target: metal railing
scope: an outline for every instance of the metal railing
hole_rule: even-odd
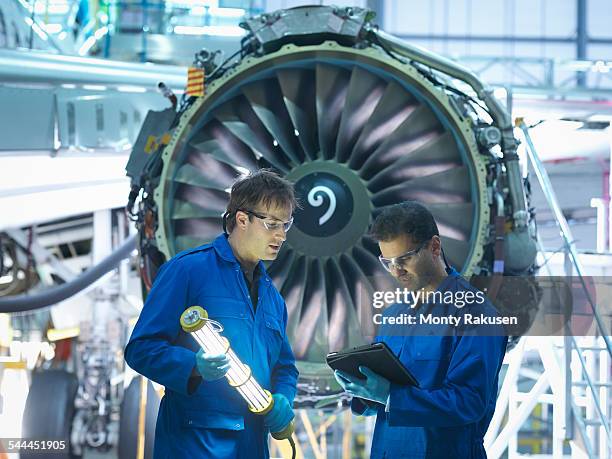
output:
[[[594,381],[582,352],[599,351],[605,351],[608,357],[612,357],[612,346],[603,321],[584,279],[584,269],[578,255],[569,225],[562,211],[545,168],[538,156],[533,142],[529,133],[529,127],[520,119],[516,126],[521,130],[525,140],[527,155],[537,177],[547,202],[553,212],[562,237],[566,254],[566,272],[574,268],[593,314],[596,326],[597,338],[603,341],[604,346],[600,348],[583,347],[567,328],[563,346],[564,352],[564,364],[566,395],[565,401],[566,425],[566,438],[573,439],[573,420],[580,430],[584,445],[590,457],[596,457],[593,439],[589,438],[587,430],[589,426],[600,425],[604,429],[608,447],[612,444],[612,436],[610,422],[606,415],[607,407],[602,409],[602,402],[598,392],[598,387],[610,391],[610,385]],[[595,408],[597,416],[596,420],[584,418],[581,409],[573,397],[573,387],[580,385],[584,387],[587,394],[592,400],[591,406]],[[572,380],[571,368],[572,354],[577,356],[580,367],[580,378],[584,381],[577,384]],[[590,415],[587,409],[586,416]]]
[[[553,212],[558,225],[564,243],[564,247],[569,256],[579,278],[588,302],[592,310],[598,331],[604,340],[608,352],[612,357],[612,344],[609,336],[606,335],[606,329],[598,312],[596,306],[584,280],[584,269],[580,260],[569,225],[562,211],[545,168],[537,154],[533,142],[529,133],[529,128],[523,120],[519,120],[518,126],[524,136],[527,146],[526,150],[528,157],[544,193],[547,203]]]

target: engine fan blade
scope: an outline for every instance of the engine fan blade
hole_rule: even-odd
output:
[[[351,155],[353,148],[365,125],[376,108],[383,94],[386,87],[386,83],[378,77],[370,72],[356,66],[352,71],[343,112],[341,117],[335,150],[336,152],[336,160],[339,162],[346,162]]]
[[[335,155],[335,151],[336,141],[342,113],[346,100],[346,96],[351,73],[341,68],[325,64],[317,64],[316,69],[316,109],[319,140],[319,145],[322,158],[327,159],[332,159]]]
[[[280,148],[284,154],[288,157],[289,164],[294,167],[303,162],[304,158],[299,142],[294,133],[294,128],[281,95],[281,89],[277,80],[271,78],[266,80],[253,83],[244,87],[242,90],[249,101],[254,111],[273,138],[273,145]]]
[[[276,72],[287,110],[293,123],[294,129],[294,133],[298,138],[309,160],[314,160],[318,155],[319,149],[318,134],[317,130],[315,72],[309,69],[281,69]]]

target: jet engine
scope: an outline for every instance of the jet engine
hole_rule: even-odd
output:
[[[383,207],[406,200],[419,200],[431,210],[438,223],[447,260],[467,277],[530,274],[536,256],[534,216],[529,206],[528,186],[520,170],[511,118],[490,90],[471,72],[449,60],[403,42],[377,29],[371,12],[365,9],[313,6],[278,11],[248,19],[241,25],[247,32],[237,53],[221,63],[216,53],[203,50],[194,64],[205,72],[205,91],[202,97],[184,96],[175,109],[149,115],[127,168],[134,182],[129,208],[138,221],[144,286],[149,289],[158,265],[179,252],[209,242],[220,233],[230,187],[237,176],[266,166],[294,182],[302,204],[279,256],[267,269],[286,300],[289,316],[288,331],[301,372],[299,403],[334,391],[333,377],[324,363],[327,352],[364,343],[364,320],[372,309],[372,292],[390,287],[388,277],[377,260],[378,245],[367,236],[368,227]],[[144,152],[144,144],[155,151]],[[159,142],[146,142],[151,136]],[[134,203],[143,188],[138,205]]]

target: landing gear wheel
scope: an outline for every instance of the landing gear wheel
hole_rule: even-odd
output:
[[[53,370],[37,371],[32,374],[32,381],[27,398],[22,425],[22,435],[24,439],[32,439],[65,441],[66,449],[55,451],[46,450],[42,451],[20,450],[20,459],[74,459],[78,457],[71,453],[70,446],[70,437],[73,419],[75,412],[74,402],[78,387],[77,376],[64,370]]]
[[[120,423],[118,453],[119,458],[137,458],[139,412],[141,400],[141,392],[142,376],[138,376],[132,380],[125,392],[120,411]],[[151,459],[153,456],[153,451],[156,421],[160,402],[160,398],[154,389],[151,382],[147,380],[147,390],[145,414],[145,444],[144,459]]]

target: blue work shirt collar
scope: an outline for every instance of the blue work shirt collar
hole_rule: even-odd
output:
[[[460,275],[458,271],[453,267],[452,266],[448,266],[445,270],[448,276],[451,277],[456,277]]]
[[[228,236],[226,233],[222,233],[217,236],[213,242],[213,246],[218,255],[223,259],[229,262],[239,266],[239,263],[234,254],[231,246],[228,240]],[[258,263],[258,265],[262,278],[268,279],[268,276],[265,267],[264,263],[260,260]]]
[[[436,291],[440,291],[442,292],[446,290],[449,286],[453,280],[460,276],[459,272],[454,268],[450,266],[449,266],[444,270],[446,270],[447,276],[438,286],[436,290]]]

